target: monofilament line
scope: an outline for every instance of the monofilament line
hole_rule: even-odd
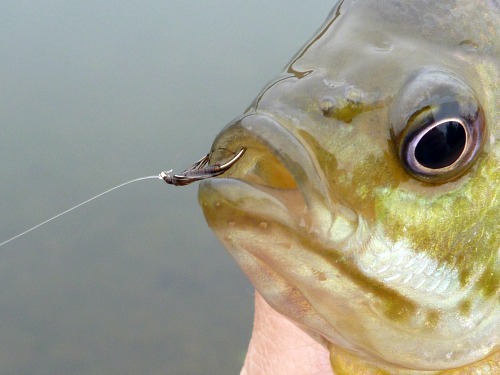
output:
[[[1,243],[0,242],[0,247],[1,247],[10,242],[38,228],[63,215],[68,213],[73,210],[94,200],[112,191],[129,184],[139,181],[149,179],[162,179],[157,175],[153,176],[148,176],[139,178],[123,183],[101,193],[93,197],[70,208],[42,222],[31,228]]]

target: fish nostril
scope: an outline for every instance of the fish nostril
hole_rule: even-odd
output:
[[[330,113],[334,110],[335,104],[333,99],[327,98],[325,98],[321,100],[319,106],[320,110],[322,111],[324,116],[329,117],[329,113]]]
[[[381,99],[379,94],[375,92],[370,93],[352,85],[346,86],[339,86],[329,90],[329,93],[320,98],[317,105],[325,117],[336,119],[345,123],[351,123],[356,116],[368,111],[383,107],[385,105],[385,101]]]

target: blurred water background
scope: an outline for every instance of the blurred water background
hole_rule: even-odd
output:
[[[323,22],[334,2],[282,0],[140,1],[3,0],[0,4],[0,216],[0,242],[100,192],[125,181],[169,169],[182,170],[208,152],[214,137],[227,122],[242,113],[261,88],[274,77]],[[198,206],[196,185],[177,189],[151,179],[125,187],[0,248],[0,374],[22,375],[159,374],[237,374],[241,366],[252,325],[253,289],[207,227]]]

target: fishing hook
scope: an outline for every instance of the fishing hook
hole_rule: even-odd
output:
[[[242,156],[245,152],[247,148],[243,148],[226,162],[222,164],[217,163],[209,165],[210,154],[206,155],[190,167],[179,174],[171,174],[172,170],[161,172],[158,176],[168,184],[179,186],[184,186],[193,182],[221,175],[231,168]]]

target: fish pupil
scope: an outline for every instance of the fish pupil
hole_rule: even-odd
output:
[[[465,148],[466,140],[466,135],[464,127],[458,121],[449,121],[440,124],[434,127],[423,136],[418,143],[415,149],[415,157],[418,162],[425,167],[433,169],[438,169],[447,167],[454,163],[460,156]]]

